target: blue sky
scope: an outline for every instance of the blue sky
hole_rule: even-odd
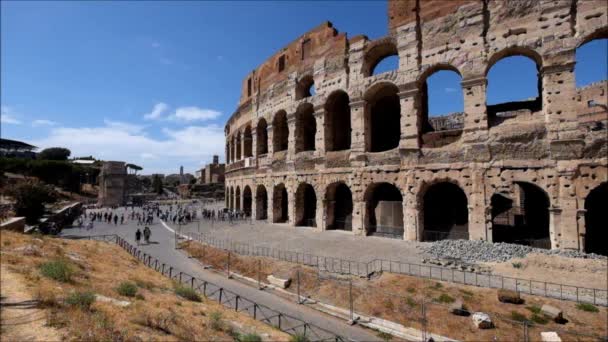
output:
[[[373,39],[387,35],[386,3],[382,1],[357,1],[345,6],[343,2],[123,2],[113,1],[23,2],[1,1],[1,73],[2,137],[27,141],[41,147],[58,145],[70,148],[76,156],[91,155],[108,160],[123,160],[142,165],[145,173],[157,172],[174,173],[182,164],[189,173],[210,161],[212,153],[224,154],[223,125],[236,107],[243,77],[275,52],[303,33],[329,19],[338,30],[349,35],[364,34]],[[429,81],[431,97],[440,99],[431,102],[431,113],[440,114],[462,109],[462,95],[457,74],[435,74]],[[497,72],[500,76],[525,78],[524,72],[514,73],[508,69],[521,65],[516,60],[503,71]],[[512,91],[500,91],[502,95],[527,98],[526,87],[518,86]],[[587,81],[606,74],[605,64],[588,70]],[[605,44],[591,49],[588,55],[596,57],[606,50]],[[503,100],[489,97],[488,102]]]

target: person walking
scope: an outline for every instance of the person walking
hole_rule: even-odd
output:
[[[145,242],[147,244],[149,244],[150,237],[151,235],[151,231],[149,227],[147,225],[144,229],[144,233],[143,231]]]
[[[135,234],[135,238],[138,246],[140,243],[142,233],[141,232],[138,228]]]

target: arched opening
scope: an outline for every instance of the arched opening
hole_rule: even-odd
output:
[[[331,184],[327,187],[325,201],[326,199],[326,225],[328,230],[343,230],[352,231],[352,216],[353,208],[352,193],[346,184],[339,182]]]
[[[463,190],[457,185],[450,182],[440,182],[430,186],[425,192],[422,200],[423,214],[423,224],[424,230],[422,236],[423,241],[434,241],[448,239],[468,239],[468,209],[467,198]]]
[[[299,106],[296,112],[296,153],[307,151],[314,151],[315,149],[316,122],[315,120],[313,107],[311,103],[306,103]]]
[[[487,113],[490,126],[495,126],[511,118],[524,115],[530,115],[542,109],[542,82],[539,71],[542,66],[542,59],[537,53],[531,50],[518,48],[509,48],[493,55],[490,60],[486,75],[487,79]]]
[[[240,187],[237,186],[236,190],[235,201],[235,209],[236,211],[240,211],[241,209],[241,194]]]
[[[316,227],[316,211],[317,199],[315,191],[312,185],[305,183],[301,183],[298,187],[296,194],[296,225],[299,226]]]
[[[243,210],[246,216],[248,217],[251,215],[252,211],[252,194],[251,189],[248,185],[244,187],[243,194]]]
[[[325,144],[326,151],[334,151],[347,150],[351,148],[351,117],[350,102],[348,94],[345,92],[340,90],[334,92],[329,96],[325,105],[325,117],[324,121],[325,129]]]
[[[229,208],[230,210],[234,210],[234,189],[232,186],[230,189],[230,199]]]
[[[266,220],[268,216],[267,217],[268,209],[268,197],[266,189],[263,185],[258,185],[256,192],[256,218],[259,220]]]
[[[298,100],[312,96],[316,94],[316,92],[312,75],[307,75],[302,78],[296,85],[296,100]]]
[[[368,91],[365,97],[366,103],[365,116],[366,150],[370,152],[380,152],[390,150],[398,147],[400,138],[400,103],[397,85],[386,83],[374,87]]]
[[[288,149],[288,139],[289,131],[287,122],[286,113],[283,109],[275,114],[273,121],[273,152],[283,151]]]
[[[491,199],[491,205],[493,241],[519,244],[542,248],[550,249],[549,210],[549,199],[545,192],[537,186],[529,183],[519,182],[514,185],[512,194],[494,194]]]
[[[229,189],[227,186],[225,189],[225,208],[230,208],[230,202]]]
[[[230,163],[230,145],[228,142],[226,145],[226,163]]]
[[[363,71],[365,77],[369,76],[376,75],[386,72],[398,70],[399,66],[399,59],[396,45],[391,41],[380,41],[379,43],[375,43],[367,52],[365,56]]]
[[[419,120],[420,122],[419,130],[421,141],[423,147],[440,147],[452,143],[460,138],[464,125],[464,99],[461,84],[461,76],[458,70],[448,65],[444,66],[440,66],[428,72],[428,76],[422,76],[420,88],[421,104]]]
[[[285,186],[282,182],[274,187],[273,196],[273,223],[281,223],[288,222],[289,219],[288,214],[288,194]]]
[[[606,62],[608,59],[608,31],[607,29],[603,35],[598,35],[597,38],[587,41],[576,49],[576,53],[575,60],[576,60],[575,69],[576,86],[581,87],[589,85],[596,82],[606,80],[606,75],[608,75],[608,66]],[[601,99],[597,99],[598,103]]]
[[[603,183],[592,190],[586,198],[585,201],[585,226],[586,230],[584,242],[585,252],[590,253],[594,253],[608,256],[608,222],[606,212],[606,206],[608,202],[608,183]]]
[[[247,158],[252,157],[252,142],[253,144],[252,137],[251,128],[249,125],[245,128],[244,135],[244,157]]]
[[[366,204],[365,227],[368,235],[387,237],[392,238],[403,239],[404,234],[403,221],[403,199],[400,191],[395,185],[388,183],[374,183],[369,186],[364,196]]]
[[[258,122],[256,132],[257,156],[262,155],[268,153],[268,139],[267,124],[266,120],[262,118]]]
[[[242,156],[241,151],[242,153],[241,145],[242,147],[242,143],[241,136],[240,132],[237,132],[236,136],[236,140],[235,145],[236,143],[236,161],[241,160]]]

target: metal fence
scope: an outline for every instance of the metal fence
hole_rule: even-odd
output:
[[[317,268],[321,271],[330,273],[368,277],[376,272],[387,272],[407,275],[415,277],[444,281],[460,284],[487,288],[508,289],[527,294],[604,306],[608,306],[608,289],[597,289],[511,277],[481,273],[429,265],[418,264],[381,259],[375,259],[369,262],[363,262],[298,252],[289,251],[237,242],[226,239],[217,239],[205,234],[190,232],[184,234],[190,239],[218,248],[226,250],[242,255],[267,257]]]
[[[290,335],[305,336],[306,340],[322,342],[327,341],[348,341],[349,339],[317,326],[253,301],[213,283],[181,271],[169,264],[165,263],[135,247],[118,235],[98,235],[85,237],[65,236],[66,238],[95,240],[115,243],[140,261],[146,266],[183,285],[190,287],[203,295],[207,298],[218,302],[229,309],[245,314],[259,321],[274,327]]]

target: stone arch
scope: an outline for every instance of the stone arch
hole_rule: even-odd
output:
[[[314,151],[315,149],[316,121],[315,121],[313,105],[310,103],[302,103],[297,109],[295,114],[296,122],[295,135],[296,141],[295,152]]]
[[[231,147],[230,140],[231,139],[227,138],[226,149],[226,163],[231,163]]]
[[[240,211],[241,209],[241,191],[239,186],[236,187],[235,196],[235,209],[236,211]]]
[[[387,237],[403,239],[404,234],[403,213],[403,196],[400,190],[396,185],[387,182],[371,183],[365,191],[364,198],[366,206],[365,211],[365,218],[364,222],[367,235]]]
[[[238,132],[236,132],[235,142],[236,146],[236,152],[235,154],[236,160],[240,160],[242,157],[242,149],[241,134],[239,130]]]
[[[326,230],[343,230],[352,231],[353,198],[352,193],[347,184],[341,181],[340,181],[329,184],[326,189],[325,200]]]
[[[593,40],[600,39],[608,39],[608,26],[597,29],[593,32],[583,37],[579,40],[577,44],[577,48]]]
[[[364,115],[365,129],[365,139],[366,151],[371,152],[381,152],[393,149],[399,147],[401,118],[400,100],[398,94],[399,91],[397,86],[389,82],[382,82],[376,84],[366,91],[364,98],[366,102]]]
[[[420,141],[420,145],[424,147],[441,147],[456,141],[460,138],[464,125],[464,106],[460,112],[450,113],[444,115],[431,117],[429,112],[430,100],[428,82],[428,78],[440,72],[452,72],[458,75],[460,81],[452,87],[458,87],[457,91],[463,96],[460,84],[462,80],[462,74],[457,68],[449,64],[438,64],[426,69],[419,77],[417,81],[418,85],[420,100],[420,105],[418,111],[418,129]]]
[[[257,149],[256,153],[259,157],[259,155],[268,154],[268,139],[267,124],[266,119],[262,118],[257,122],[256,133],[256,145],[257,143],[256,149]]]
[[[230,210],[234,210],[235,203],[234,194],[234,187],[230,187],[230,199],[229,208]]]
[[[265,186],[259,183],[256,190],[256,218],[259,220],[266,220],[268,217],[268,196],[267,191]]]
[[[247,125],[245,129],[243,134],[244,144],[244,149],[243,154],[245,158],[248,158],[253,156],[252,146],[253,142],[252,136],[251,127],[250,125]]]
[[[608,78],[605,71],[606,65],[608,38],[608,27],[604,30],[599,30],[587,36],[580,45],[577,46],[575,53],[574,75],[576,87],[579,88],[584,87],[596,82],[604,81]],[[590,56],[587,49],[594,49],[594,46],[599,47],[603,52],[598,51]],[[606,104],[606,97],[599,96],[595,101],[601,103]],[[597,125],[598,128],[604,126],[600,122]],[[597,111],[599,108],[589,109]]]
[[[251,189],[249,185],[245,185],[243,191],[243,210],[246,216],[251,216],[252,210],[252,193]]]
[[[468,239],[468,224],[469,218],[467,197],[465,191],[455,182],[448,180],[437,180],[424,185],[418,195],[419,219],[418,221],[419,227],[422,231],[420,235],[423,241],[434,241],[448,239]]]
[[[316,88],[315,90],[314,79],[312,75],[309,74],[302,77],[296,84],[296,100],[298,100],[309,97],[315,94]]]
[[[272,125],[273,129],[273,152],[283,151],[288,149],[288,142],[289,130],[287,122],[287,114],[284,110],[280,110],[275,114]]]
[[[296,191],[295,197],[296,201],[296,216],[295,225],[299,226],[316,227],[316,216],[317,198],[316,193],[314,187],[310,184],[302,182],[304,183],[300,183]]]
[[[608,222],[606,212],[606,205],[608,202],[608,182],[604,182],[590,191],[590,192],[585,199],[585,229],[584,250],[588,253],[594,253],[608,256]]]
[[[486,78],[488,81],[486,93],[491,93],[493,86],[500,82],[492,82],[492,80],[488,79],[488,75],[493,67],[501,60],[509,57],[520,56],[528,58],[536,65],[537,73],[537,97],[533,99],[512,101],[504,103],[500,103],[486,106],[489,124],[491,126],[496,126],[505,120],[509,117],[500,113],[516,113],[521,110],[528,110],[531,112],[539,112],[542,108],[542,97],[543,92],[542,85],[542,79],[540,72],[543,66],[543,60],[541,55],[532,49],[518,46],[511,46],[495,53],[489,58],[485,72]],[[501,89],[506,85],[500,84]],[[513,84],[512,87],[517,87],[517,84]]]
[[[324,123],[325,127],[325,147],[326,151],[334,151],[347,150],[351,148],[351,117],[350,100],[348,94],[342,90],[336,90],[329,95],[324,105],[325,115]]]
[[[369,43],[367,48],[365,54],[363,65],[363,74],[365,77],[372,76],[377,66],[385,59],[392,56],[398,56],[398,51],[396,43],[392,37],[385,38]]]
[[[273,223],[283,223],[289,221],[288,204],[288,194],[287,189],[284,183],[281,183],[274,186],[273,193]]]

